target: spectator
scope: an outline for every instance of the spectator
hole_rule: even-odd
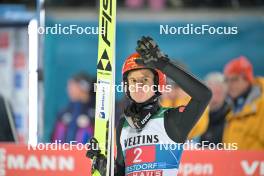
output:
[[[207,85],[212,91],[213,95],[211,100],[209,104],[209,123],[208,128],[201,138],[201,141],[208,141],[211,143],[217,144],[222,142],[222,139],[225,122],[225,118],[229,110],[229,107],[227,102],[226,99],[227,88],[224,79],[224,75],[221,73],[217,72],[213,72],[208,74],[205,79]]]
[[[152,10],[160,10],[164,9],[166,4],[166,0],[149,0],[147,1],[149,5]],[[145,2],[145,0],[126,0],[125,3],[127,6],[127,7],[135,9],[136,8],[142,8]]]
[[[93,136],[94,120],[95,111],[94,111],[93,90],[93,85],[92,81],[89,76],[83,73],[79,73],[72,77],[68,82],[68,93],[70,100],[70,102],[67,107],[60,112],[57,117],[57,121],[55,127],[52,137],[52,141],[59,140],[63,142],[69,143],[71,141],[76,141],[80,143],[85,143]]]
[[[228,94],[231,100],[232,104],[232,108],[231,112],[227,116],[227,124],[224,131],[223,141],[226,143],[237,143],[238,149],[257,150],[264,149],[264,83],[264,77],[254,77],[253,68],[251,64],[246,57],[242,56],[232,60],[226,65],[224,69],[224,73],[228,87]]]

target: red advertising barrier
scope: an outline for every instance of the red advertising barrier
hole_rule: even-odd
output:
[[[0,176],[90,176],[91,161],[85,157],[86,151],[74,149],[68,151],[62,150],[39,150],[35,150],[24,145],[6,144],[0,144]],[[203,175],[226,176],[245,176],[250,175],[259,176],[264,175],[264,151],[211,151],[205,150],[207,151],[184,151],[180,167],[179,175],[183,176],[192,175]]]
[[[65,150],[44,150],[44,146],[42,150],[35,150],[24,145],[4,144],[0,144],[0,176],[89,176],[91,168],[91,161],[85,157],[87,151],[83,150],[79,150],[75,149],[67,151]]]
[[[229,151],[205,150],[203,151],[185,151],[183,154],[180,169],[180,175],[203,175],[224,176],[264,176],[264,151]]]

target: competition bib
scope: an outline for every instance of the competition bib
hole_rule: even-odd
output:
[[[127,176],[175,176],[177,175],[181,157],[183,149],[182,144],[178,144],[171,140],[167,134],[164,127],[164,118],[163,116],[166,109],[161,109],[157,114],[153,116],[143,129],[139,131],[130,127],[127,122],[125,122],[121,132],[121,136],[120,140],[125,161],[125,168]]]

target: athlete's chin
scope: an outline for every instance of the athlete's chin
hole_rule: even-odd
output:
[[[132,95],[133,100],[138,103],[142,103],[148,100],[149,98],[150,97],[140,96],[135,96],[133,97]]]
[[[143,103],[147,100],[134,100],[138,103]]]

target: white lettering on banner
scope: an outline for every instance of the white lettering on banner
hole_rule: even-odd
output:
[[[260,171],[260,175],[264,175],[264,162],[261,162]]]
[[[22,155],[13,156],[15,155],[10,155],[8,156],[7,157],[7,167],[11,169],[24,169],[24,156]]]
[[[44,170],[48,170],[48,169],[52,170],[56,170],[56,157],[54,156],[49,157],[45,156],[43,156],[42,159],[42,169]]]
[[[247,175],[256,175],[254,174],[258,175],[257,171],[259,167],[259,175],[262,176],[264,175],[264,161],[256,161],[256,160],[251,163],[253,164],[248,164],[250,163],[246,160],[242,160],[241,163],[240,163],[243,170],[246,176]]]
[[[71,171],[74,170],[74,165],[75,167],[74,163],[74,159],[71,157],[66,158],[64,157],[59,157],[59,161],[61,161],[57,164],[59,164],[59,169],[65,171],[63,170],[67,170]]]
[[[180,164],[179,173],[179,174],[184,176],[191,175],[213,175],[213,165],[209,163],[183,163],[185,164]]]
[[[34,156],[32,155],[28,158],[27,163],[25,167],[25,169],[29,170],[32,169],[40,170],[40,166],[41,168],[39,161],[38,163],[38,159]]]
[[[45,156],[41,156],[39,159],[37,156],[31,155],[27,157],[22,155],[8,155],[7,158],[7,168],[10,169],[28,170],[32,169],[41,170],[54,170],[52,171],[58,170],[69,171],[73,171],[75,166],[74,158],[72,157],[65,157]]]
[[[5,176],[6,175],[5,171],[5,167],[6,155],[6,150],[2,148],[0,148],[0,176]]]

